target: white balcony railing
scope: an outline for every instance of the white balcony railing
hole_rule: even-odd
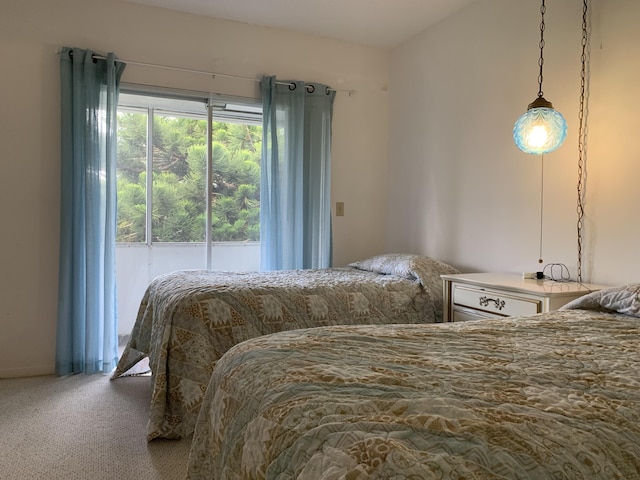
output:
[[[191,269],[206,269],[206,245],[202,243],[159,243],[149,246],[145,244],[127,244],[123,243],[116,246],[116,264],[118,307],[118,335],[128,335],[133,328],[141,300],[148,285],[157,276],[178,270]],[[260,242],[221,242],[211,244],[212,271],[258,271],[260,262]]]

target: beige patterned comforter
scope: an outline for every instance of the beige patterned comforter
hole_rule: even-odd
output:
[[[343,326],[294,331],[257,338],[236,346],[218,362],[200,413],[190,455],[188,478],[193,479],[463,479],[640,479],[640,318],[599,311],[567,310],[538,316],[431,325]]]
[[[413,257],[400,265],[430,267],[427,273],[413,267],[411,271],[421,277],[383,274],[348,267],[320,270],[307,270],[254,273],[195,271],[181,271],[155,278],[145,293],[131,336],[113,377],[118,378],[147,355],[152,374],[152,398],[147,438],[180,438],[192,435],[204,393],[216,362],[231,347],[242,341],[262,335],[287,330],[337,324],[428,323],[442,320],[442,289],[437,262],[422,258],[417,262]]]

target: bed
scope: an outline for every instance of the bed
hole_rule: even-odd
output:
[[[640,285],[627,285],[590,293],[559,311],[532,316],[430,325],[341,326],[297,330],[260,337],[235,346],[218,362],[201,409],[191,447],[188,479],[389,479],[627,479],[640,477]]]
[[[145,292],[131,335],[112,378],[124,376],[138,362],[147,357],[152,374],[152,398],[146,439],[165,438],[177,439],[192,435],[202,399],[217,361],[228,349],[245,340],[278,331],[343,324],[433,323],[442,321],[443,297],[441,274],[457,273],[456,269],[445,263],[425,256],[405,254],[384,254],[355,262],[344,268],[264,272],[218,272],[194,270],[174,272],[154,279]]]

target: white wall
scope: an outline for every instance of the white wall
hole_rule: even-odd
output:
[[[112,0],[1,0],[0,5],[0,84],[2,167],[0,178],[0,212],[2,235],[0,242],[0,377],[51,373],[54,369],[59,235],[59,67],[58,50],[63,46],[87,48],[102,52],[113,51],[122,59],[259,78],[266,73],[280,78],[318,81],[339,88],[358,90],[354,96],[338,93],[335,104],[332,193],[335,200],[345,202],[346,215],[334,219],[334,264],[339,265],[385,249],[388,94],[389,51],[244,24],[189,15]],[[258,83],[152,69],[130,65],[125,70],[122,81],[257,97]]]
[[[422,252],[445,260],[466,271],[522,272],[539,270],[540,196],[541,158],[520,152],[512,141],[513,124],[537,94],[540,12],[539,0],[479,0],[460,12],[391,51],[389,194],[388,250]],[[592,26],[588,123],[587,186],[583,280],[606,284],[640,281],[637,241],[640,231],[638,219],[640,164],[636,147],[639,124],[636,105],[640,87],[640,29],[640,2],[627,0],[592,0],[590,9]],[[565,263],[575,277],[577,256],[576,223],[579,100],[582,4],[580,0],[547,3],[544,58],[544,95],[566,118],[570,130],[562,148],[545,156],[543,246],[543,263]]]
[[[591,96],[589,116],[589,166],[587,209],[588,247],[587,254],[593,277],[607,283],[640,282],[640,251],[638,239],[640,235],[640,155],[638,147],[640,124],[637,105],[640,94],[640,28],[640,2],[631,0],[598,0],[595,18],[596,34],[592,42],[592,67]]]

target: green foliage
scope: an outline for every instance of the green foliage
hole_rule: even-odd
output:
[[[205,238],[205,200],[207,176],[206,167],[207,148],[206,143],[206,120],[156,115],[153,122],[153,175],[152,242],[203,242]],[[212,199],[212,241],[259,241],[260,159],[263,127],[231,123],[213,122],[213,177],[210,192]],[[144,242],[146,211],[146,146],[147,120],[145,114],[120,112],[118,118],[118,225],[117,242]]]
[[[127,179],[130,182],[135,183],[141,173],[145,172],[146,158],[146,148],[147,126],[146,115],[138,113],[121,112],[118,116],[118,160],[117,165],[119,178]]]
[[[142,183],[133,183],[123,178],[118,179],[117,190],[118,188],[118,224],[117,241],[124,242],[144,242],[145,238],[146,192],[145,182],[146,174],[140,174]]]

